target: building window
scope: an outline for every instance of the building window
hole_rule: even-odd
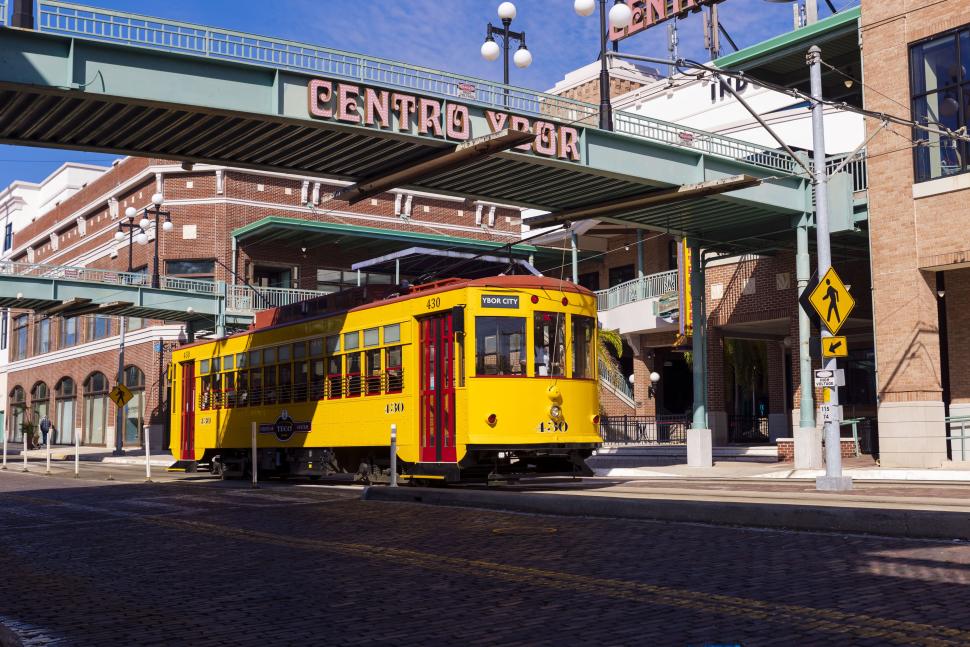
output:
[[[23,442],[23,437],[24,425],[27,421],[26,418],[26,399],[24,389],[18,385],[10,392],[9,397],[11,440],[13,442]]]
[[[358,271],[330,269],[318,269],[316,273],[317,290],[322,292],[331,293],[358,286]],[[360,272],[360,282],[361,286],[380,284],[388,285],[393,282],[393,277],[387,274]]]
[[[172,276],[210,281],[214,280],[214,276],[215,260],[168,260],[166,263],[166,274]]]
[[[31,399],[31,409],[32,415],[31,420],[38,431],[41,420],[45,417],[49,417],[49,409],[50,395],[48,387],[46,383],[40,381],[33,386],[30,393]],[[55,444],[55,440],[52,436],[50,439],[51,444]],[[44,437],[41,434],[42,442]]]
[[[677,270],[679,267],[679,241],[675,240],[670,240],[668,243],[668,270]]]
[[[71,347],[77,344],[78,340],[77,333],[77,317],[70,317],[61,319],[60,347],[64,348]]]
[[[51,321],[48,317],[38,321],[35,327],[34,344],[34,355],[44,354],[50,352],[51,348],[50,339]]]
[[[87,445],[104,445],[108,415],[108,402],[109,382],[103,373],[94,372],[83,382],[84,392],[84,440]]]
[[[0,350],[5,350],[8,345],[8,323],[9,313],[6,309],[0,312]]]
[[[17,316],[14,320],[14,346],[12,354],[15,360],[21,360],[26,358],[27,354],[28,326],[29,316],[25,314]]]
[[[55,384],[55,420],[56,433],[55,440],[61,444],[74,444],[76,388],[74,380],[69,377],[63,377]]]
[[[596,271],[579,274],[577,283],[581,286],[594,292],[599,290],[599,272]]]
[[[139,445],[141,440],[141,433],[144,423],[145,401],[145,377],[143,371],[136,366],[129,366],[125,368],[124,377],[125,386],[132,392],[133,398],[125,405],[124,414],[125,421],[124,428],[124,444],[129,445]]]
[[[969,110],[966,101],[970,95],[970,26],[914,45],[910,49],[910,75],[913,119],[919,123],[956,131],[968,125]],[[916,182],[943,177],[967,171],[968,144],[945,136],[914,129],[914,138],[919,144],[914,149],[914,169]]]
[[[88,319],[88,341],[92,341],[108,337],[110,333],[110,318],[105,316],[96,315]]]
[[[622,283],[633,280],[636,276],[635,266],[632,264],[610,268],[608,273],[609,281],[609,287],[613,287]]]
[[[11,249],[13,245],[13,224],[9,223],[5,225],[4,244],[3,251],[7,251]]]

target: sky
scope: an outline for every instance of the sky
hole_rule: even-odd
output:
[[[485,62],[479,51],[488,21],[500,26],[496,11],[500,0],[274,0],[86,0],[86,5],[295,40],[501,82],[502,61]],[[527,44],[534,58],[531,66],[523,70],[511,66],[510,84],[537,90],[548,90],[568,72],[596,60],[599,48],[597,15],[583,18],[574,13],[572,0],[515,0],[517,15],[511,26],[514,31],[525,31]],[[720,21],[741,49],[792,29],[792,6],[763,0],[724,0],[719,7]],[[0,145],[0,188],[18,179],[37,183],[67,160],[107,165],[118,156],[80,152]],[[666,30],[662,25],[625,39],[620,45],[621,52],[660,57],[667,57]],[[678,23],[681,56],[702,60],[708,59],[703,47],[702,19],[698,13]],[[837,10],[858,4],[858,0],[832,0]],[[831,14],[825,3],[820,1],[820,18]],[[722,38],[722,55],[732,52],[730,46]]]

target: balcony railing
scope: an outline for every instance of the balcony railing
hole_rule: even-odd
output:
[[[600,380],[631,400],[634,400],[634,392],[632,386],[621,372],[613,370],[605,361],[599,360],[599,372]]]
[[[327,293],[311,290],[268,287],[259,287],[253,288],[243,285],[228,285],[227,290],[227,308],[231,310],[260,310],[284,306],[322,296]]]
[[[622,416],[605,416],[600,419],[600,434],[605,445],[653,445],[686,444],[686,431],[691,427],[688,416],[680,415],[643,416],[628,415]]]
[[[868,186],[867,169],[867,161],[865,155],[865,151],[862,151],[845,166],[841,171],[850,173],[853,179],[853,192],[858,192],[867,190]],[[829,157],[826,162],[826,169],[827,173],[831,173],[842,164],[848,155],[843,154]]]
[[[427,95],[477,103],[489,108],[597,127],[599,106],[564,97],[496,83],[490,81],[309,44],[65,2],[49,0],[39,3],[38,31],[202,57],[234,61],[404,89]],[[786,153],[728,137],[628,112],[616,111],[614,115],[614,131],[669,145],[691,148],[703,153],[745,162],[784,173],[794,172],[796,164]]]
[[[8,20],[7,6],[6,2],[0,2],[0,25],[6,25]]]
[[[606,310],[623,305],[657,297],[677,291],[678,271],[673,270],[647,276],[622,283],[608,289],[597,291],[597,306],[599,310]]]

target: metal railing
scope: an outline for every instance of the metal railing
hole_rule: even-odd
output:
[[[676,269],[631,280],[607,289],[597,291],[597,308],[602,311],[643,300],[658,297],[678,290]]]
[[[92,39],[198,56],[241,62],[316,74],[368,83],[393,86],[427,94],[477,102],[487,106],[520,113],[551,117],[568,122],[583,121],[595,122],[599,111],[596,105],[563,97],[495,83],[485,80],[304,43],[117,11],[106,10],[68,2],[40,1],[38,31]]]
[[[405,89],[429,95],[474,102],[499,110],[550,118],[569,123],[581,123],[587,127],[598,127],[598,105],[564,97],[446,72],[309,44],[188,23],[52,0],[39,2],[38,31],[184,54],[253,64]],[[724,136],[624,111],[615,111],[614,131],[670,145],[687,147],[702,152],[788,173],[795,169],[795,161],[786,153]]]
[[[0,25],[6,25],[8,20],[8,15],[6,2],[0,2]]]
[[[867,163],[864,149],[845,165],[842,172],[849,172],[853,179],[853,192],[859,192],[868,190]],[[826,169],[827,173],[832,173],[835,169],[839,167],[848,156],[847,154],[830,156],[826,161]]]
[[[600,381],[606,384],[631,400],[635,399],[633,388],[623,374],[613,369],[606,363],[606,362],[599,360],[599,373]]]
[[[967,434],[970,429],[970,416],[952,416],[945,418],[946,428],[946,437],[948,446],[949,454],[953,460],[967,461],[970,453],[970,435]]]
[[[160,275],[159,280],[159,289],[184,293],[196,296],[225,297],[227,310],[250,311],[283,306],[325,295],[324,291],[263,287],[253,288],[243,285],[227,285],[221,282]],[[0,275],[34,277],[49,279],[72,280],[129,287],[151,288],[152,276],[143,272],[123,272],[95,268],[0,261]]]
[[[600,434],[605,445],[661,445],[686,444],[686,433],[690,426],[690,421],[687,415],[671,415],[651,416],[625,415],[623,416],[602,416],[600,422]]]
[[[787,173],[794,172],[797,163],[787,153],[713,133],[628,112],[616,111],[613,116],[614,131],[668,144],[686,147],[709,154],[728,158]]]
[[[765,443],[769,442],[768,417],[764,416],[738,415],[728,415],[728,442],[733,443]]]

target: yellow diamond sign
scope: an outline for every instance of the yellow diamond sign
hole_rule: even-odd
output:
[[[833,335],[837,333],[855,306],[855,301],[833,267],[830,267],[809,296],[809,300],[822,322]]]
[[[116,403],[119,408],[124,406],[127,402],[131,400],[133,396],[132,392],[128,388],[122,384],[118,384],[113,388],[109,394],[109,398]]]

